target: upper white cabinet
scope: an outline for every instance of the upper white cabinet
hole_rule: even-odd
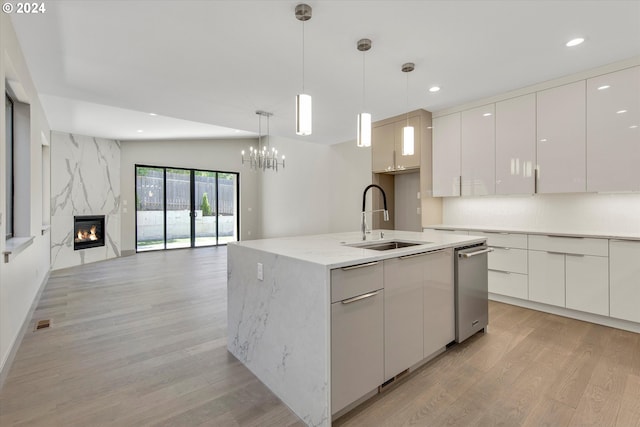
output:
[[[504,195],[511,194],[531,194],[535,192],[534,172],[536,156],[536,97],[533,93],[495,103],[496,112],[495,121],[496,125],[495,134],[495,158],[496,194]]]
[[[537,92],[537,135],[538,193],[557,193],[584,192],[586,188],[586,107],[585,80]]]
[[[479,196],[495,194],[495,103],[461,112],[461,160],[462,196]]]
[[[640,67],[631,68],[593,78],[587,80],[587,191],[640,191],[640,130]]]
[[[449,115],[438,117],[433,119],[433,157],[432,161],[433,165],[433,197],[460,196],[461,156],[461,113],[455,113]]]
[[[610,316],[616,318],[640,323],[640,242],[636,241],[624,241],[612,240],[609,244],[610,296]]]

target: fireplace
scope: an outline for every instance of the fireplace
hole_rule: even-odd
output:
[[[103,246],[105,245],[105,215],[100,216],[74,216],[74,250],[86,249],[89,248]]]

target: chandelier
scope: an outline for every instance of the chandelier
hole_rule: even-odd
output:
[[[281,155],[281,160],[278,159],[278,151],[273,147],[269,148],[269,118],[274,114],[260,110],[259,110],[255,112],[259,117],[259,123],[258,146],[256,149],[252,145],[246,159],[245,155],[245,151],[241,150],[242,164],[248,163],[251,169],[264,171],[268,169],[271,169],[277,172],[280,166],[284,169],[285,167],[285,156]],[[266,143],[262,144],[262,134],[261,129],[262,117],[266,117],[267,123]]]

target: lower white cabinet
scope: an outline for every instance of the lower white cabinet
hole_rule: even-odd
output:
[[[455,318],[453,249],[448,249],[426,254],[424,262],[425,274],[423,305],[424,344],[423,357],[428,357],[455,339]]]
[[[516,273],[500,270],[490,270],[488,272],[488,289],[490,293],[508,296],[528,300],[528,277],[526,274]]]
[[[392,378],[409,367],[419,362],[423,357],[423,307],[424,263],[427,255],[421,254],[411,256],[384,260],[384,280],[385,286],[384,309],[384,381]]]
[[[529,274],[529,300],[564,307],[565,305],[565,254],[531,250],[528,254]]]
[[[609,282],[608,259],[605,257],[570,254],[565,254],[566,276],[566,308],[607,316],[609,315]]]
[[[610,316],[616,318],[634,322],[640,322],[640,241],[629,241],[611,240],[609,246],[610,250],[609,257],[610,281]]]
[[[384,354],[384,338],[383,334],[384,322],[384,294],[382,276],[382,261],[372,264],[332,270],[331,277],[332,296],[331,313],[331,405],[334,414],[373,390],[383,382]]]

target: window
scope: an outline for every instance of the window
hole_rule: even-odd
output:
[[[13,154],[14,140],[14,133],[13,129],[14,121],[14,103],[7,93],[5,96],[5,105],[6,151],[6,169],[6,174],[5,178],[6,186],[6,239],[14,237],[14,214],[14,176],[13,172],[14,158]]]

